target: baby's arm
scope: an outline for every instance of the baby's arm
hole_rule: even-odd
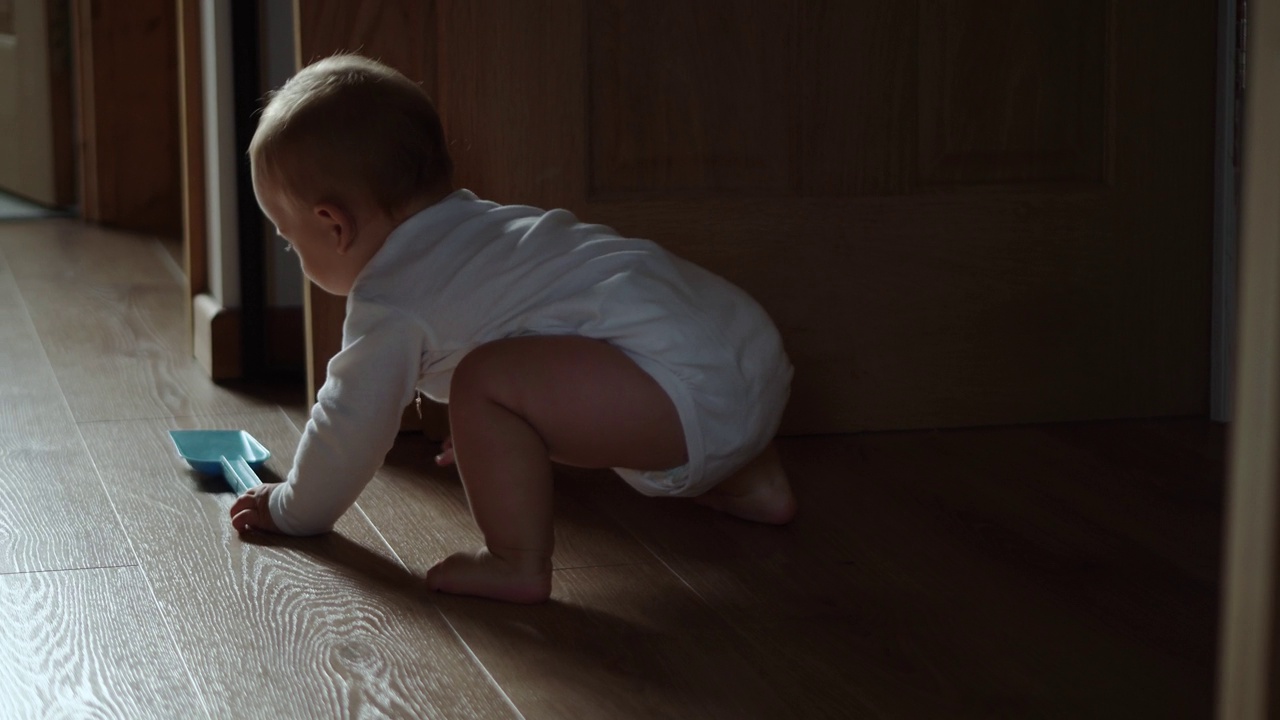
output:
[[[344,328],[344,348],[329,362],[329,377],[322,388],[301,439],[287,481],[259,491],[250,499],[238,500],[233,509],[233,525],[236,513],[247,513],[241,524],[266,528],[263,517],[272,524],[274,531],[292,535],[311,535],[327,532],[357,499],[383,461],[398,432],[401,412],[411,399],[419,374],[424,338],[415,322],[386,307],[363,304],[353,308]]]

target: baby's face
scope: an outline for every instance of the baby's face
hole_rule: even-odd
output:
[[[255,173],[253,182],[256,196],[263,211],[275,226],[278,234],[299,257],[303,272],[309,279],[328,292],[342,297],[348,294],[361,267],[355,265],[342,236],[344,230],[330,212],[320,206],[309,208],[301,206],[270,180],[260,177]]]

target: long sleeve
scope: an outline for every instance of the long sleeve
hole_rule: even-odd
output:
[[[311,535],[328,531],[359,496],[383,462],[398,432],[402,410],[411,400],[419,374],[424,338],[421,328],[407,316],[379,304],[351,302],[344,328],[343,349],[329,361],[327,380],[319,392],[286,483],[270,495],[270,513],[280,531],[292,535]]]

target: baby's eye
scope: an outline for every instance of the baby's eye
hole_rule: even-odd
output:
[[[293,246],[286,240],[282,239],[284,246],[285,252],[294,252]]]

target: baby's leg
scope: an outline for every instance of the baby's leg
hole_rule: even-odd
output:
[[[676,409],[662,388],[621,351],[601,341],[569,336],[530,336],[497,341],[471,351],[453,373],[449,407],[453,449],[473,515],[487,545],[478,551],[451,555],[428,572],[428,587],[435,590],[521,602],[540,602],[549,596],[551,583],[552,525],[552,461],[583,467],[627,467],[645,470],[669,469],[688,462],[683,431]]]
[[[734,474],[695,500],[699,503],[746,520],[770,524],[786,524],[792,520],[797,510],[795,498],[772,441],[763,452]]]

